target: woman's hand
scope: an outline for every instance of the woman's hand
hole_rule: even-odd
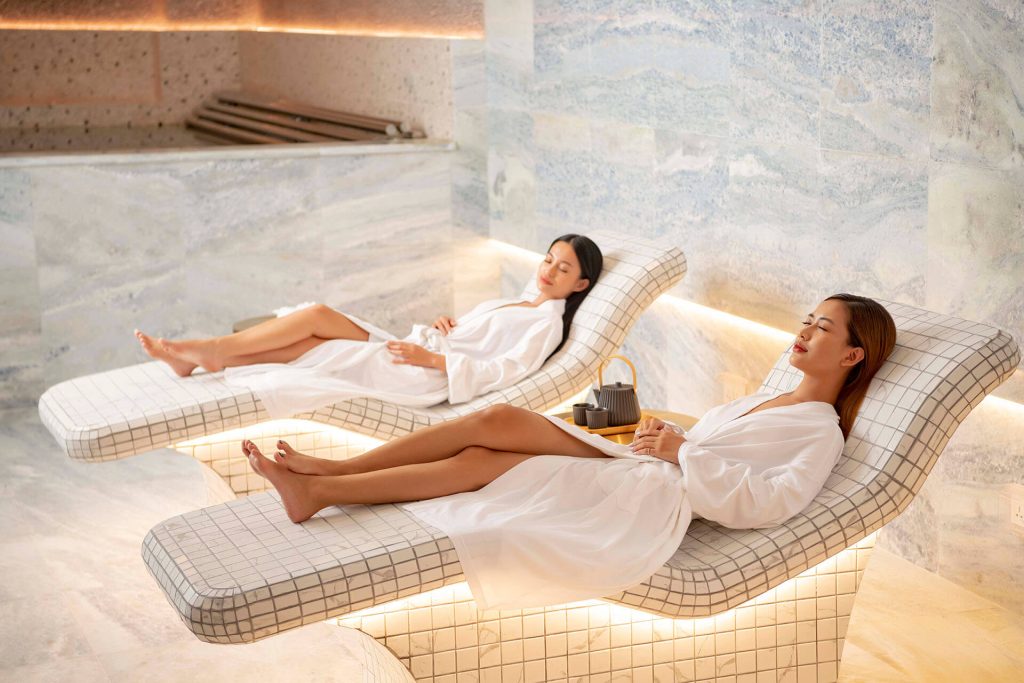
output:
[[[445,355],[431,352],[419,345],[409,342],[393,340],[387,342],[387,349],[394,357],[392,363],[397,364],[404,364],[441,370],[446,371]]]
[[[663,429],[667,425],[664,421],[655,417],[646,417],[639,422],[635,435],[636,437],[648,435],[655,435]]]
[[[441,316],[433,323],[432,327],[440,331],[446,337],[456,325],[456,321],[454,318],[447,316]]]
[[[652,417],[643,419],[636,430],[634,440],[629,446],[634,453],[652,455],[661,459],[678,464],[678,449],[686,440],[683,434],[671,428],[662,420]]]

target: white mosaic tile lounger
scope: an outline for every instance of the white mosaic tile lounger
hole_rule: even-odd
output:
[[[1015,370],[1021,357],[1014,339],[996,328],[887,302],[900,330],[896,350],[875,378],[838,465],[814,503],[790,521],[773,529],[733,530],[695,519],[675,556],[644,584],[605,599],[538,610],[477,611],[465,586],[457,557],[447,536],[392,505],[334,507],[299,526],[288,521],[275,493],[264,493],[171,518],[152,529],[143,542],[142,558],[187,626],[202,640],[221,643],[247,642],[332,616],[379,639],[419,680],[433,682],[555,680],[609,680],[612,674],[653,681],[835,681],[855,594],[878,530],[908,506],[954,431],[972,409]],[[790,390],[799,380],[783,354],[762,386],[773,391]]]
[[[600,230],[590,235],[605,254],[605,271],[576,314],[568,342],[540,370],[512,386],[456,405],[445,403],[426,408],[409,408],[372,399],[356,399],[335,404],[298,417],[384,439],[410,432],[416,428],[461,416],[492,404],[505,403],[541,411],[558,404],[586,387],[596,374],[599,363],[621,345],[636,319],[657,297],[677,284],[685,274],[686,262],[681,249]],[[202,436],[254,424],[269,419],[259,400],[248,389],[226,385],[220,372],[179,378],[160,362],[151,362],[63,381],[44,392],[38,404],[42,422],[71,459],[97,462],[122,458]],[[537,293],[532,284],[524,291]]]

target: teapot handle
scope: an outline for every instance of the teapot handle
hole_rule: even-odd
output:
[[[635,391],[637,386],[637,373],[634,364],[629,360],[623,356],[619,355],[611,355],[600,364],[598,372],[598,386],[603,387],[603,369],[605,365],[613,359],[619,359],[625,362],[630,368],[632,372],[632,383]]]

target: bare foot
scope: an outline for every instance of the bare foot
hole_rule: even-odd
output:
[[[295,450],[286,441],[280,440],[276,443],[278,450],[275,454],[276,461],[295,473],[307,475],[333,476],[347,474],[343,467],[343,463],[333,460],[319,458],[301,453]]]
[[[195,369],[198,365],[176,357],[166,351],[156,340],[137,329],[134,332],[143,350],[152,358],[163,362],[169,365],[176,374],[181,377],[189,376]]]
[[[312,477],[292,472],[285,467],[263,456],[256,445],[250,441],[244,441],[243,448],[254,471],[269,480],[277,490],[290,520],[297,524],[310,518],[323,507],[317,505],[311,489],[316,480]]]
[[[167,354],[200,367],[209,372],[215,372],[223,370],[224,366],[215,353],[214,340],[210,339],[200,340],[190,340],[174,341],[160,338],[159,343]]]

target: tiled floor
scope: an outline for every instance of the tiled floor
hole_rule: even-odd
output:
[[[73,463],[58,452],[32,410],[0,412],[0,436],[3,440],[5,461],[0,491],[0,680],[153,681],[251,680],[358,681],[361,674],[352,654],[355,645],[342,629],[327,625],[310,626],[248,646],[223,646],[200,643],[182,626],[143,567],[139,552],[142,536],[157,521],[205,504],[205,487],[197,463],[169,449],[110,464]],[[1024,618],[876,547],[853,614],[840,676],[844,683],[904,681],[1017,681],[1024,670]]]

